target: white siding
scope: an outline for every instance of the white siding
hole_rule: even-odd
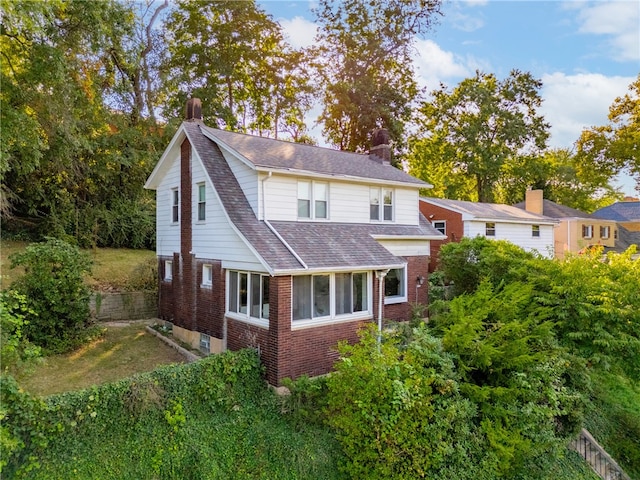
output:
[[[328,221],[336,223],[370,223],[369,212],[369,185],[337,181],[330,181],[328,187],[329,197],[328,207],[329,215]],[[258,182],[266,189],[267,219],[277,221],[297,221],[297,188],[298,178],[292,176],[274,175],[264,182]],[[394,188],[394,212],[396,223],[407,225],[417,225],[419,220],[418,191],[410,188]]]
[[[172,188],[179,188],[180,180],[180,167],[179,149],[177,149],[175,158],[170,168],[158,186],[156,193],[156,249],[157,255],[171,255],[175,252],[179,252],[180,248],[180,229],[179,224],[172,223]]]
[[[426,240],[390,240],[386,239],[384,240],[378,240],[379,243],[395,256],[426,256],[430,255],[430,241]]]
[[[223,150],[223,154],[224,156],[253,210],[255,215],[258,215],[259,203],[258,173],[243,162],[238,159],[233,155]]]
[[[532,224],[526,224],[504,223],[495,222],[496,237],[486,237],[498,240],[506,240],[511,242],[527,251],[535,251],[549,258],[553,258],[554,234],[554,227],[551,225],[540,225],[540,237],[532,237]],[[486,226],[486,222],[470,221],[464,221],[464,236],[472,238],[479,235],[485,237]]]

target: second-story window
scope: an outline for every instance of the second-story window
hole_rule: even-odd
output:
[[[540,226],[538,225],[532,225],[532,237],[540,237]]]
[[[206,218],[206,189],[204,183],[200,183],[198,186],[198,212],[197,217],[198,221],[204,221]]]
[[[179,191],[177,188],[173,188],[171,192],[172,204],[172,222],[176,224],[179,220]]]
[[[327,183],[320,182],[298,181],[298,195],[297,200],[298,218],[305,219],[324,219],[328,218],[328,187]]]
[[[370,219],[376,221],[393,221],[394,217],[394,212],[393,205],[394,201],[393,196],[393,190],[384,188],[370,187]]]

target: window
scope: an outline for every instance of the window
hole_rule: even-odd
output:
[[[175,189],[172,189],[172,222],[176,224],[179,220],[179,192],[177,188],[173,188]]]
[[[396,303],[406,301],[406,268],[401,268],[397,269],[390,269],[384,280],[385,303]]]
[[[249,318],[261,320],[268,320],[269,316],[269,276],[257,273],[229,271],[229,290],[228,311],[234,313],[239,314],[247,319]]]
[[[328,184],[319,182],[298,181],[298,218],[319,219],[324,219],[328,218]]]
[[[199,345],[200,351],[204,352],[205,353],[210,353],[210,335],[200,333],[200,341]]]
[[[432,223],[433,227],[439,232],[444,235],[446,235],[446,221],[435,221],[433,222]]]
[[[618,230],[616,229],[614,229],[614,239],[618,239]]]
[[[488,236],[495,237],[496,233],[496,230],[495,223],[491,222],[487,222],[485,226],[485,235]]]
[[[532,237],[540,237],[540,226],[538,225],[532,225]]]
[[[292,306],[292,317],[294,322],[304,320],[327,319],[362,313],[366,314],[370,311],[369,300],[369,274],[365,272],[355,272],[351,273],[345,273],[293,276]]]
[[[381,188],[371,187],[370,190],[370,220],[379,221],[393,221],[393,190]]]
[[[198,185],[198,212],[197,217],[198,221],[204,221],[206,218],[206,190],[205,185],[206,184],[202,183]]]
[[[204,266],[203,264],[202,275],[202,285],[205,286],[212,286],[212,275],[213,271],[212,269],[212,265],[206,264]]]
[[[589,238],[589,239],[593,237],[593,225],[582,225],[582,237],[585,238]]]
[[[600,226],[600,238],[605,239],[609,239],[610,237],[610,227],[608,226]]]
[[[171,281],[172,279],[172,270],[173,262],[167,259],[164,263],[164,280],[167,281]]]

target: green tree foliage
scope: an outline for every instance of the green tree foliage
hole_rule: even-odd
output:
[[[13,291],[0,292],[0,363],[1,373],[14,375],[19,372],[29,368],[34,361],[40,357],[41,349],[29,342],[24,332],[27,322],[25,318],[28,314],[32,316],[36,313],[29,310],[25,296]]]
[[[84,281],[84,274],[90,271],[91,259],[77,248],[61,240],[50,238],[46,242],[27,246],[24,252],[12,256],[12,267],[23,266],[26,272],[12,284],[12,288],[26,299],[26,303],[24,332],[29,340],[49,352],[64,352],[76,347],[86,340],[90,323],[89,312],[89,298],[90,292]]]
[[[411,118],[411,104],[419,93],[412,67],[411,50],[415,36],[428,31],[440,12],[441,0],[394,0],[382,2],[373,2],[361,0],[321,0],[315,12],[317,23],[321,26],[318,37],[320,69],[319,73],[323,91],[323,112],[320,119],[324,126],[323,132],[328,141],[342,150],[365,152],[370,146],[370,137],[374,129],[382,127],[386,128],[395,142],[401,142],[405,125]]]
[[[594,177],[601,177],[610,178],[622,170],[627,169],[635,178],[638,184],[636,189],[640,188],[640,75],[629,87],[629,92],[623,97],[618,97],[611,106],[609,110],[609,125],[594,127],[583,131],[577,143],[577,155],[587,174]]]
[[[431,100],[423,103],[419,112],[419,133],[410,139],[408,158],[411,173],[436,186],[438,192],[454,198],[484,202],[496,201],[495,190],[503,176],[506,166],[520,155],[529,154],[541,151],[546,147],[549,126],[538,112],[542,100],[539,93],[542,83],[529,73],[513,70],[505,80],[498,80],[495,75],[476,72],[475,77],[463,80],[452,92],[444,86],[433,92]],[[438,177],[444,170],[452,173]]]
[[[186,98],[190,95],[203,99],[203,118],[210,124],[227,129],[277,137],[283,129],[291,132],[294,138],[301,137],[304,130],[303,117],[309,107],[312,91],[309,85],[309,76],[302,61],[302,53],[290,49],[283,40],[281,27],[252,0],[236,2],[179,1],[166,22],[165,27],[169,51],[164,66],[170,100],[166,117],[175,117],[177,111],[181,112]]]

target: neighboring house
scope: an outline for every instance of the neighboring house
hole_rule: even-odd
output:
[[[626,251],[630,246],[634,244],[640,247],[640,201],[637,199],[628,199],[600,209],[594,212],[593,216],[602,219],[611,220],[616,222],[618,227],[618,233],[615,239],[614,251],[621,252]]]
[[[199,100],[191,99],[187,106],[187,119],[181,125],[144,186],[157,192],[157,250],[159,265],[159,316],[174,325],[174,335],[210,353],[255,346],[259,351],[270,384],[279,385],[283,378],[328,373],[337,357],[336,345],[339,340],[355,341],[362,323],[386,319],[409,320],[413,303],[426,303],[430,240],[443,238],[420,214],[418,208],[419,189],[430,186],[389,165],[390,147],[385,144],[374,146],[369,156],[219,130],[205,126],[201,120]]]
[[[555,231],[555,256],[562,259],[568,251],[576,253],[592,246],[600,245],[606,248],[613,248],[615,244],[615,239],[618,233],[616,222],[597,218],[593,215],[543,199],[543,190],[528,190],[526,194],[526,200],[515,205],[517,208],[556,219],[560,222]]]
[[[439,249],[442,244],[459,241],[463,237],[469,237],[484,236],[491,239],[508,240],[527,251],[535,251],[546,257],[553,257],[554,241],[554,228],[558,222],[553,219],[537,214],[527,212],[509,205],[452,200],[426,197],[420,197],[420,211],[441,234],[446,235],[446,239],[431,242],[431,256],[430,271],[434,270],[437,266]]]

